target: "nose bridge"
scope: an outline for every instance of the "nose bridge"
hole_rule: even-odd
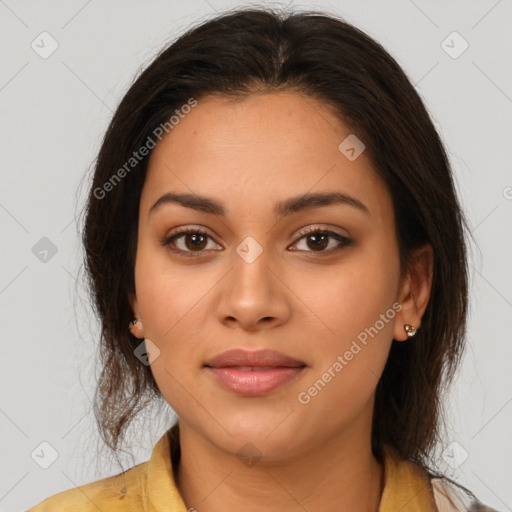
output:
[[[280,323],[289,313],[289,305],[279,280],[275,275],[274,264],[271,257],[271,251],[261,244],[252,236],[247,236],[236,248],[232,256],[232,270],[226,284],[223,288],[219,313],[224,321],[228,319],[235,320],[247,328],[254,328],[260,320],[265,319]]]
[[[247,236],[236,248],[233,258],[233,280],[240,297],[250,302],[255,300],[262,299],[264,295],[269,295],[273,286],[269,267],[271,263],[270,258],[270,251],[268,247],[261,243],[253,236]]]

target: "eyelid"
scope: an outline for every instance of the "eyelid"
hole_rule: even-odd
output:
[[[339,251],[343,248],[352,244],[354,240],[349,237],[341,234],[328,228],[321,227],[317,225],[312,227],[310,226],[302,230],[298,233],[298,237],[292,245],[296,244],[305,238],[309,235],[314,234],[323,234],[331,238],[333,238],[341,244],[334,248],[328,250],[320,251],[301,251],[297,250],[297,252],[303,252],[306,254],[318,254],[319,256],[326,255],[324,256],[330,255]]]
[[[304,228],[299,229],[297,236],[303,236],[309,234],[309,233],[322,232],[333,234],[346,239],[350,239],[350,236],[339,233],[326,225],[318,224],[316,225],[309,225]]]
[[[164,236],[161,240],[161,245],[169,248],[169,250],[180,255],[195,257],[201,256],[208,253],[204,250],[198,251],[186,251],[179,249],[174,248],[171,246],[171,242],[185,235],[190,234],[199,234],[208,238],[214,241],[214,237],[203,227],[199,227],[193,225],[177,228]]]

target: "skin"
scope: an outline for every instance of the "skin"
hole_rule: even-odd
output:
[[[378,510],[383,488],[383,469],[371,452],[371,428],[375,391],[393,340],[406,341],[405,323],[419,328],[431,289],[432,251],[428,245],[415,252],[415,263],[401,281],[393,207],[387,187],[375,172],[365,151],[352,162],[337,147],[351,133],[322,102],[294,92],[255,94],[238,101],[213,95],[200,101],[153,150],[141,198],[135,271],[136,293],[131,299],[134,316],[142,319],[142,329],[132,331],[138,338],[149,338],[161,351],[150,366],[163,396],[179,417],[182,449],[178,487],[187,507],[207,512],[239,510],[296,511]],[[307,364],[301,375],[263,397],[241,397],[221,387],[203,366],[212,356],[233,348],[278,350]],[[325,373],[365,328],[372,326],[395,302],[403,307],[307,405],[297,398]],[[346,204],[329,205],[277,218],[272,210],[276,202],[307,193],[336,191],[347,193],[366,205],[368,213]],[[204,195],[225,203],[226,217],[168,203],[149,213],[151,206],[167,191]],[[204,228],[209,236],[196,257],[174,253],[160,240],[187,226]],[[353,240],[347,246],[330,237],[320,249],[301,230],[310,227],[332,231]],[[250,264],[235,251],[247,236],[253,236],[263,252]],[[236,455],[247,442],[262,458],[250,467]],[[195,251],[189,234],[173,241],[174,248]]]

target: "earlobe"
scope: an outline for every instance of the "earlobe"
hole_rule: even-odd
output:
[[[430,244],[426,244],[413,252],[411,265],[402,281],[398,299],[402,307],[396,318],[394,333],[394,339],[398,341],[406,341],[410,335],[411,330],[405,327],[406,325],[411,326],[417,330],[420,326],[423,315],[427,307],[430,298],[433,274],[433,265],[434,257],[433,250]]]
[[[142,339],[144,338],[142,320],[139,318],[134,318],[129,324],[128,329],[130,330],[131,334],[137,338]]]
[[[144,338],[142,321],[138,307],[138,303],[135,294],[129,294],[129,301],[131,305],[134,318],[129,322],[128,328],[132,335],[140,339]]]

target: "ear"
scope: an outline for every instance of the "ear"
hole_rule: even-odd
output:
[[[137,300],[135,292],[128,295],[128,299],[130,303],[132,310],[134,319],[136,318],[140,320],[134,325],[130,324],[129,329],[132,335],[140,339],[144,339],[143,328],[142,322]]]
[[[132,312],[134,317],[139,317],[139,312],[137,299],[136,294],[135,292],[131,293],[128,293],[128,300],[131,306]]]
[[[398,302],[402,305],[402,309],[397,313],[394,329],[394,339],[398,341],[404,341],[409,338],[404,328],[407,323],[418,329],[421,324],[421,320],[428,304],[430,298],[432,282],[434,253],[430,244],[426,244],[421,247],[413,251],[411,265],[403,279],[402,279],[398,295]]]

